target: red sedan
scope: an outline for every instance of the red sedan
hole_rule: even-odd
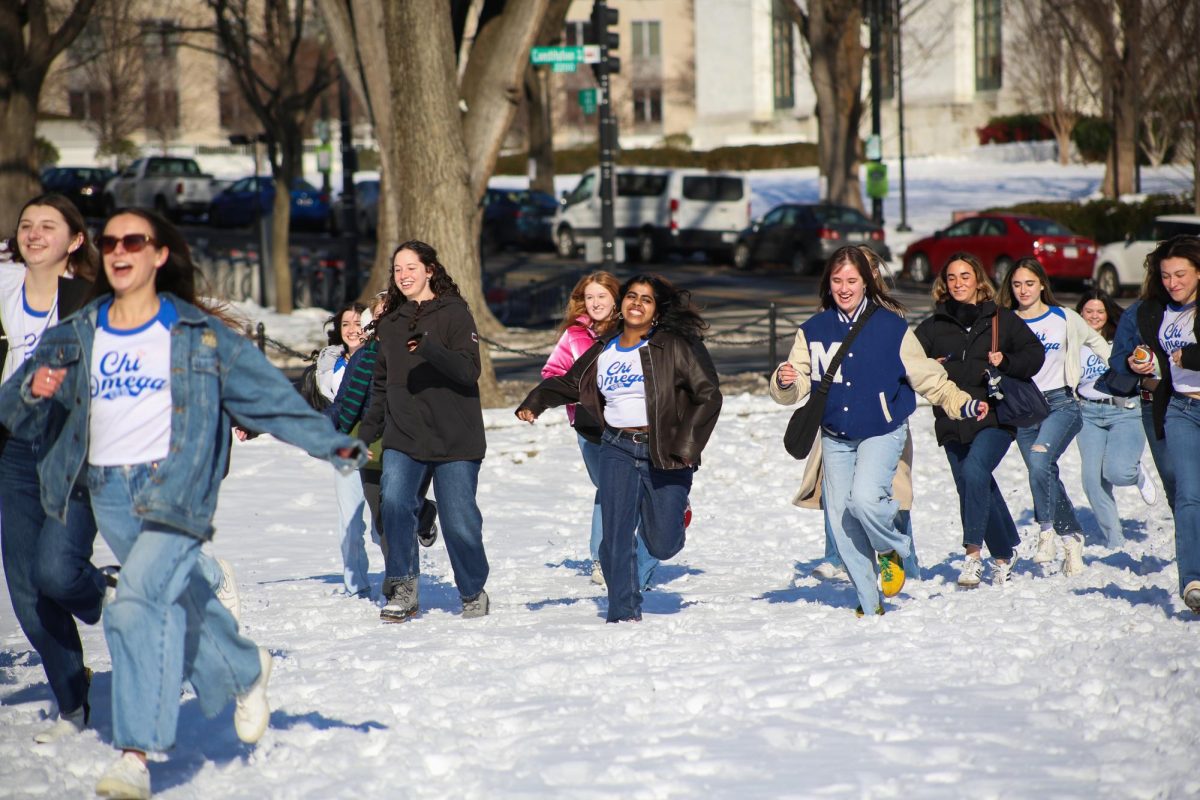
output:
[[[904,255],[904,266],[912,280],[927,282],[943,267],[948,257],[957,251],[966,251],[977,256],[990,276],[998,282],[1006,276],[1015,261],[1023,256],[1033,256],[1042,264],[1051,279],[1068,280],[1083,280],[1091,278],[1097,251],[1096,242],[1073,233],[1055,221],[1043,217],[1003,214],[984,214],[960,220],[944,230],[910,244]]]

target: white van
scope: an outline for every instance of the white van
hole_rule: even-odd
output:
[[[616,233],[642,262],[652,262],[672,252],[704,251],[712,259],[728,259],[740,231],[750,225],[750,199],[746,177],[737,174],[708,172],[700,169],[676,169],[621,167],[616,169],[616,197],[614,203],[614,218]],[[574,257],[585,238],[600,236],[599,168],[592,168],[583,174],[573,191],[564,193],[562,205],[554,219],[553,232],[559,255],[565,258]]]

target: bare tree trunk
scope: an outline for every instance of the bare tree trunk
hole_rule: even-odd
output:
[[[4,132],[0,137],[0,231],[6,236],[16,229],[20,210],[24,203],[41,191],[35,160],[36,151],[35,142],[37,96],[18,90],[9,95],[7,101],[0,100],[0,127]]]
[[[528,118],[529,157],[535,164],[535,174],[530,184],[531,189],[554,195],[555,171],[553,133],[553,97],[550,87],[550,76],[547,67],[537,68],[527,61],[524,70],[524,88]],[[572,0],[549,0],[548,6],[537,33],[535,41],[538,46],[549,46],[561,41],[563,26]]]
[[[862,71],[865,52],[860,42],[861,10],[857,3],[847,3],[836,0],[813,0],[809,4],[809,13],[802,17],[801,30],[808,44],[810,70],[817,99],[818,134],[818,155],[821,172],[827,182],[826,200],[862,209],[863,204],[859,178],[859,128],[863,111],[862,96]]]

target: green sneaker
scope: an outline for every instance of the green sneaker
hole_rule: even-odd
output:
[[[856,607],[855,613],[857,618],[862,618],[866,615],[861,605]],[[875,615],[880,616],[884,615],[885,612],[881,604],[875,609]]]
[[[901,558],[894,550],[887,553],[879,554],[881,589],[884,597],[893,597],[901,591],[905,583],[906,577]]]

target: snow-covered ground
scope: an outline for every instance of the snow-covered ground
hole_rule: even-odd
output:
[[[587,534],[592,490],[562,411],[549,411],[535,427],[518,423],[509,410],[486,411],[489,448],[478,491],[491,566],[492,616],[464,622],[442,542],[422,552],[422,615],[405,625],[380,625],[375,604],[341,596],[331,468],[268,438],[237,445],[218,511],[215,552],[233,562],[240,581],[245,632],[274,653],[271,729],[254,749],[235,739],[230,710],[206,721],[190,694],[183,697],[177,749],[151,771],[162,798],[531,798],[1182,798],[1200,795],[1194,760],[1200,735],[1195,723],[1200,693],[1195,644],[1200,622],[1176,598],[1171,519],[1164,501],[1147,508],[1132,489],[1118,495],[1130,542],[1118,551],[1088,545],[1081,577],[1044,576],[1025,559],[1010,586],[955,590],[960,534],[956,499],[926,406],[913,415],[916,454],[914,527],[926,579],[910,582],[881,618],[856,619],[849,584],[822,584],[807,575],[823,551],[821,516],[789,505],[802,470],[780,446],[789,410],[744,394],[728,398],[692,493],[695,517],[684,552],[660,569],[641,624],[604,625],[605,594],[588,580]],[[54,745],[32,744],[53,706],[42,672],[3,596],[0,600],[0,797],[85,798],[111,759],[110,663],[100,627],[83,629],[87,660],[95,672],[92,730]],[[1014,447],[997,473],[1019,525],[1032,519],[1024,471]],[[1073,447],[1063,459],[1064,483],[1081,506],[1078,454]],[[383,559],[372,547],[373,576],[378,591]]]

